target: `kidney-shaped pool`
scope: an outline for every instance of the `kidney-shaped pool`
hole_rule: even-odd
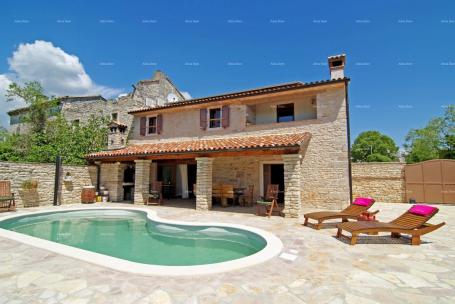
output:
[[[0,221],[1,235],[46,249],[119,270],[156,275],[168,275],[203,274],[225,271],[263,262],[279,253],[282,247],[281,241],[272,234],[256,228],[245,226],[226,224],[192,224],[159,219],[154,212],[148,209],[124,208],[91,208],[89,209],[76,209],[52,212],[39,212],[23,215],[10,216]]]

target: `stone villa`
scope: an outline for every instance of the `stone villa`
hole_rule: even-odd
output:
[[[297,82],[276,85],[219,95],[186,100],[165,76],[159,72],[150,80],[139,82],[132,93],[118,100],[116,105],[107,106],[105,101],[94,102],[102,113],[116,113],[110,126],[108,150],[88,155],[86,160],[98,166],[98,185],[109,189],[111,201],[133,200],[137,204],[143,204],[148,195],[151,181],[163,181],[168,196],[194,200],[196,209],[212,209],[212,184],[228,183],[240,187],[254,186],[254,198],[264,194],[267,184],[278,184],[282,192],[280,199],[286,216],[297,217],[302,206],[315,206],[329,208],[341,208],[350,202],[351,193],[349,150],[348,79],[344,75],[345,55],[328,57],[330,80],[305,83]],[[87,112],[92,112],[85,107],[90,103],[82,102],[80,108]]]

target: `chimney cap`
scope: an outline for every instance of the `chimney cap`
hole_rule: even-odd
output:
[[[327,58],[330,60],[337,59],[341,59],[346,57],[346,54],[340,54],[336,55],[330,56]]]

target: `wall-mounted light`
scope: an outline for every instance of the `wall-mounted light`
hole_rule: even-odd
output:
[[[67,172],[64,177],[63,181],[66,183],[70,183],[73,182],[73,177],[70,172]]]

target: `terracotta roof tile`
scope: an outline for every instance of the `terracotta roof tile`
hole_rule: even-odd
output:
[[[103,151],[87,155],[87,159],[97,159],[113,157],[135,156],[139,156],[159,154],[180,153],[191,153],[214,152],[245,150],[263,148],[272,149],[276,148],[297,147],[311,138],[311,134],[307,132],[302,133],[254,136],[234,137],[228,137],[212,139],[202,139],[181,141],[165,142],[137,145],[132,145],[122,149],[107,151]]]

